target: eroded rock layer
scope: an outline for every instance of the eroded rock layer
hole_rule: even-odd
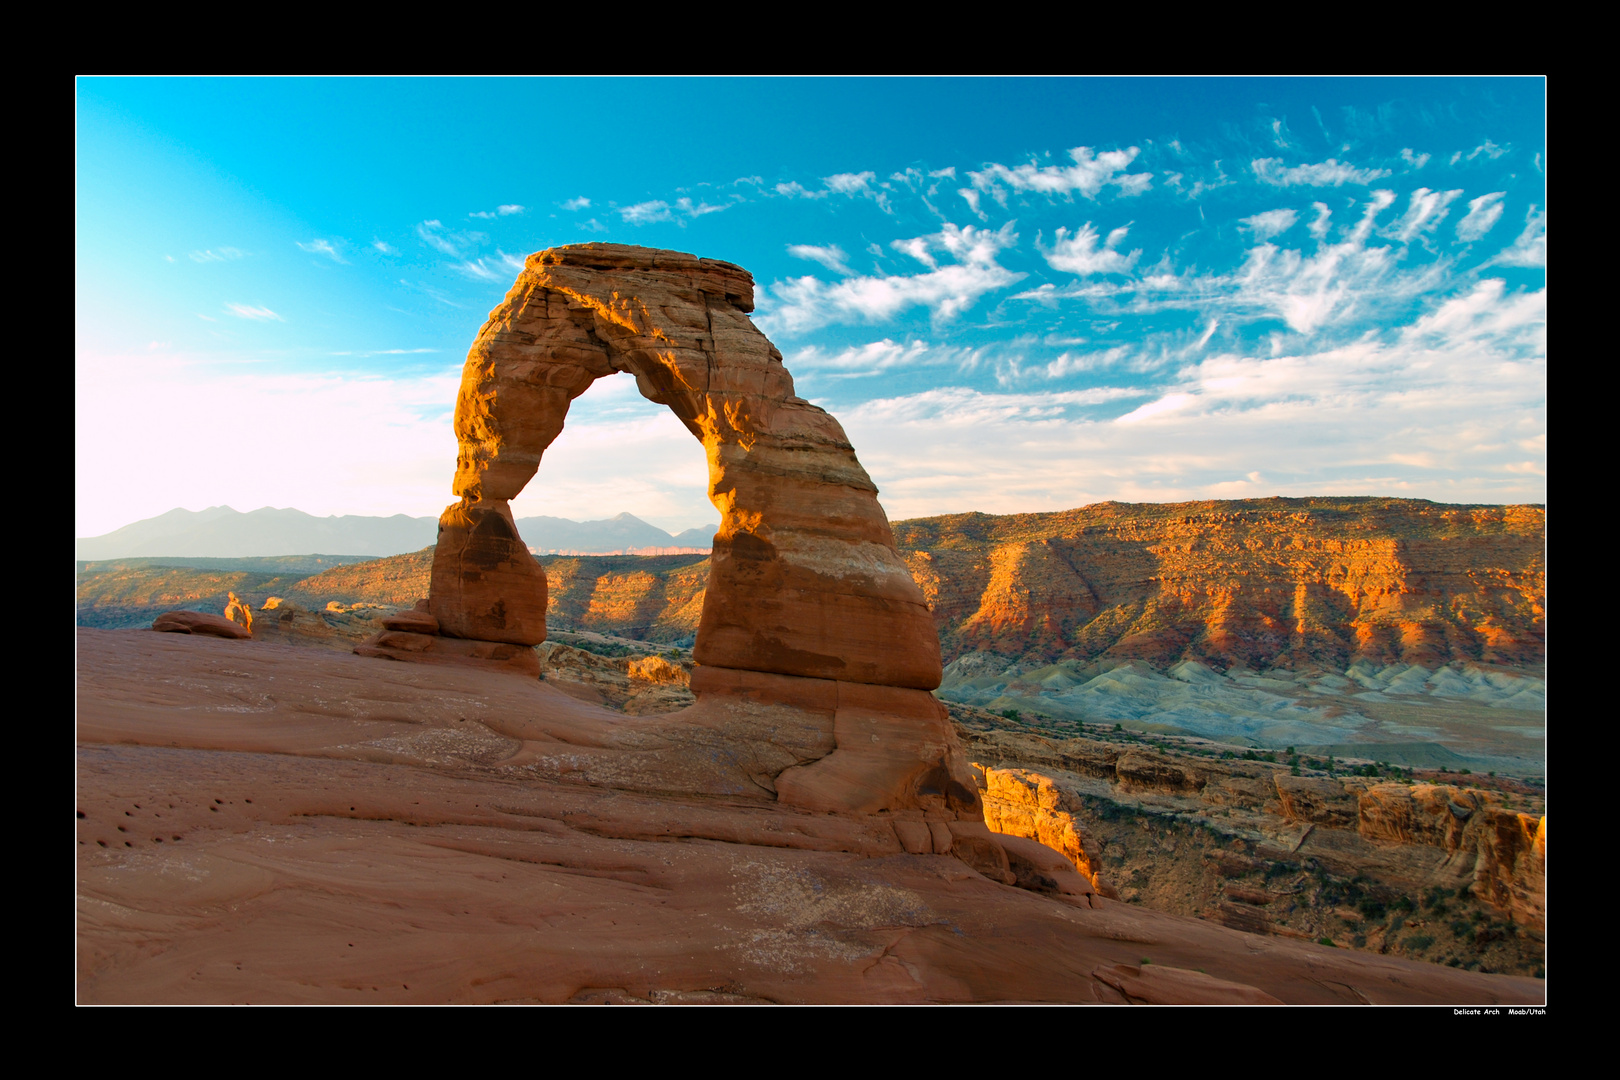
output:
[[[511,523],[508,504],[534,476],[546,448],[562,430],[569,403],[599,378],[623,371],[633,375],[643,396],[667,406],[705,446],[710,470],[709,495],[721,514],[699,629],[696,660],[703,665],[808,678],[929,690],[940,683],[939,648],[926,602],[897,553],[875,489],[836,419],[798,396],[778,350],[751,323],[753,278],[736,265],[674,252],[595,243],[554,249],[532,255],[503,304],[491,314],[468,355],[454,417],[459,449],[454,491],[461,499],[443,517],[430,606],[446,634],[532,644],[544,639],[544,574],[516,573],[522,541],[495,535],[497,522]]]
[[[975,651],[1030,660],[1140,659],[1162,666],[1193,658],[1224,666],[1343,669],[1355,660],[1435,666],[1457,661],[1516,667],[1540,665],[1544,658],[1545,612],[1544,507],[1435,504],[1420,500],[1323,497],[1167,504],[1106,503],[1058,513],[997,516],[968,514],[904,521],[895,526],[898,545],[931,605],[947,661]]]

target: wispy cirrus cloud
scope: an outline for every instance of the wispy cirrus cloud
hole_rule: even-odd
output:
[[[869,171],[838,173],[822,178],[822,188],[818,190],[807,188],[797,181],[778,183],[773,190],[777,195],[785,197],[817,200],[839,195],[851,198],[862,197],[873,200],[884,212],[893,212],[888,185],[876,182],[876,172]]]
[[[855,276],[830,284],[809,276],[776,283],[762,293],[769,298],[758,322],[771,333],[797,333],[836,322],[883,321],[917,305],[928,308],[935,321],[950,320],[973,305],[983,294],[1012,284],[1026,276],[998,265],[997,253],[1016,244],[1017,237],[1011,221],[999,231],[946,224],[941,232],[917,239],[929,270],[916,275]],[[938,265],[933,253],[940,252],[955,260],[954,264]]]
[[[470,277],[486,281],[510,280],[515,273],[521,271],[525,265],[525,257],[506,253],[498,249],[496,256],[463,261],[455,268]]]
[[[1286,167],[1281,158],[1265,158],[1252,160],[1251,167],[1259,181],[1276,186],[1296,186],[1335,187],[1347,184],[1367,185],[1390,175],[1389,169],[1360,169],[1332,158],[1320,163]]]
[[[451,230],[445,227],[440,220],[434,219],[421,222],[416,227],[417,234],[424,243],[446,255],[459,258],[488,239],[486,234],[479,232]]]
[[[348,261],[343,258],[336,245],[325,239],[318,238],[306,243],[297,241],[296,246],[305,253],[323,255],[342,265],[348,265]]]
[[[1071,236],[1065,226],[1057,228],[1051,249],[1040,248],[1049,265],[1058,270],[1084,276],[1096,274],[1130,274],[1142,253],[1139,248],[1127,254],[1116,249],[1128,233],[1129,225],[1113,229],[1099,247],[1097,232],[1088,221]]]
[[[233,261],[244,257],[245,253],[233,247],[223,247],[216,249],[194,250],[189,253],[189,258],[194,262],[203,263]]]
[[[837,245],[820,246],[800,244],[788,246],[787,251],[792,256],[817,262],[833,272],[848,276],[856,273],[847,264],[848,255]]]
[[[1504,207],[1502,201],[1506,193],[1499,190],[1468,201],[1469,211],[1456,225],[1456,234],[1459,242],[1468,243],[1476,241],[1489,232],[1496,224],[1502,215]]]
[[[493,211],[476,211],[468,213],[468,217],[483,219],[493,219],[498,217],[515,215],[524,213],[526,208],[520,204],[501,204]]]
[[[225,305],[225,310],[236,317],[253,321],[286,321],[281,315],[266,307],[230,302]]]
[[[1026,192],[1071,199],[1075,193],[1094,201],[1105,187],[1116,187],[1121,196],[1139,195],[1150,189],[1152,180],[1152,172],[1129,173],[1128,168],[1140,152],[1138,146],[1096,154],[1090,147],[1080,146],[1068,151],[1074,164],[1043,166],[1034,161],[1013,167],[992,163],[977,171],[969,171],[973,194],[963,196],[974,210],[978,211],[977,195],[981,192],[989,195],[1005,207],[1009,192]]]
[[[587,197],[581,196],[567,200],[561,204],[562,208],[571,212],[589,208],[592,204],[591,199]]]
[[[1384,340],[1360,338],[1332,348],[1274,356],[1222,353],[1182,367],[1169,384],[1092,388],[1067,394],[993,393],[957,386],[868,402],[839,411],[840,421],[878,485],[892,519],[960,511],[1006,512],[1069,508],[1103,500],[1160,501],[1281,495],[1435,493],[1458,502],[1524,502],[1544,499],[1546,363],[1537,341],[1545,322],[1545,291],[1507,293],[1500,281],[1480,282]]]
[[[898,342],[885,338],[879,341],[852,346],[833,352],[813,345],[797,351],[787,358],[789,368],[804,377],[853,378],[884,375],[899,369],[921,367],[952,367],[963,372],[975,370],[985,361],[987,349],[961,346],[939,346],[920,339]]]
[[[671,203],[664,200],[651,200],[625,207],[616,207],[617,211],[625,223],[637,226],[663,222],[676,222],[684,225],[682,218],[690,219],[730,209],[736,202],[713,204],[697,202],[689,197],[681,197]]]
[[[1448,214],[1449,204],[1464,193],[1461,189],[1441,192],[1419,187],[1409,196],[1409,207],[1403,216],[1391,225],[1387,234],[1402,243],[1408,243],[1426,233],[1433,232]]]
[[[1257,240],[1266,241],[1290,229],[1298,220],[1298,214],[1292,209],[1283,208],[1263,212],[1243,219],[1239,223],[1240,227],[1254,234]]]
[[[1246,251],[1242,264],[1230,273],[1182,274],[1156,268],[1131,281],[1116,283],[1084,281],[1063,287],[1045,286],[1013,296],[1052,305],[1064,300],[1083,300],[1100,312],[1149,313],[1168,309],[1198,312],[1203,319],[1227,318],[1242,321],[1276,317],[1297,333],[1308,335],[1375,315],[1390,304],[1411,299],[1432,290],[1445,280],[1446,267],[1434,263],[1402,269],[1398,250],[1368,243],[1379,215],[1395,201],[1394,193],[1379,189],[1364,204],[1361,218],[1339,244],[1323,243],[1313,255],[1264,242]]]
[[[1491,262],[1501,265],[1523,267],[1546,267],[1546,214],[1532,203],[1528,211],[1525,227],[1512,246],[1495,257]]]

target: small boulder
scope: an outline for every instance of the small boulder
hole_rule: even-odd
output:
[[[152,624],[153,631],[209,635],[232,639],[251,639],[251,633],[235,622],[222,616],[190,611],[171,611],[159,616]]]

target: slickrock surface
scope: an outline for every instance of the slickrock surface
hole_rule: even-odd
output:
[[[760,782],[782,764],[736,754],[735,747],[770,744],[789,760],[826,753],[828,727],[770,701],[770,686],[661,718],[628,718],[579,701],[538,680],[463,668],[385,663],[333,651],[144,631],[79,631],[79,997],[80,1002],[489,1002],[493,1001],[828,1002],[1248,1002],[1541,1004],[1544,984],[1251,934],[1074,892],[1008,886],[961,821],[920,811],[818,813],[782,804]]]
[[[600,377],[628,371],[645,397],[668,407],[704,446],[710,465],[709,498],[721,512],[703,604],[696,659],[706,667],[931,691],[940,681],[940,659],[927,605],[899,556],[875,489],[836,419],[796,395],[780,353],[747,319],[753,307],[753,278],[736,265],[675,252],[588,243],[532,254],[503,304],[490,315],[468,354],[454,419],[459,448],[453,492],[462,499],[441,517],[429,608],[447,635],[536,645],[545,636],[545,578],[518,538],[508,505],[536,474],[543,452],[562,429],[569,403]]]

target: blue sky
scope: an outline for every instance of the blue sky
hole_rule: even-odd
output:
[[[570,242],[607,241],[680,249],[745,265],[759,282],[755,321],[783,351],[800,393],[842,420],[892,519],[973,510],[999,513],[1056,510],[1097,502],[1347,494],[1490,503],[1545,501],[1545,86],[1541,79],[526,80],[80,79],[77,100],[76,535],[95,535],[172,508],[294,506],[313,513],[436,514],[449,502],[455,452],[449,417],[466,349],[530,252]],[[621,375],[587,392],[514,510],[583,520],[628,511],[672,530],[714,521],[701,446]]]

